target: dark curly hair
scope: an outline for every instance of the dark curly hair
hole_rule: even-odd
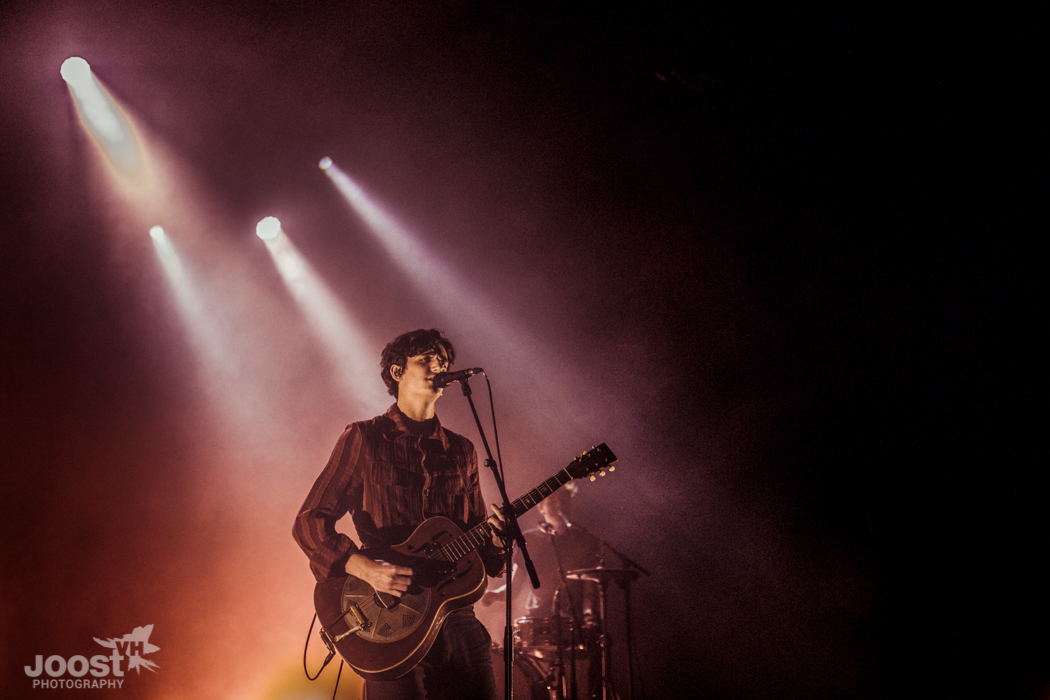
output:
[[[386,345],[381,355],[381,376],[388,389],[388,393],[396,398],[398,394],[398,384],[391,375],[390,368],[395,365],[404,368],[409,357],[424,354],[440,346],[446,351],[449,369],[455,361],[455,350],[450,340],[444,336],[440,330],[434,329],[420,329],[402,334]]]

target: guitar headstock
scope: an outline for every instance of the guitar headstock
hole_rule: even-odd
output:
[[[617,458],[606,444],[602,443],[581,455],[566,467],[566,471],[575,479],[590,475],[592,481],[596,478],[593,473],[598,472],[604,476],[606,466],[612,471]]]

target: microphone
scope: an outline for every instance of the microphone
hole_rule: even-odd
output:
[[[451,372],[445,372],[437,374],[433,378],[433,385],[435,389],[442,389],[453,383],[463,381],[476,374],[485,372],[482,368],[472,368]]]

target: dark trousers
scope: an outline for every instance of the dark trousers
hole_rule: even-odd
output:
[[[454,611],[445,620],[432,648],[418,665],[404,677],[391,681],[366,681],[364,700],[499,700],[492,666],[490,634],[475,617],[472,608]]]

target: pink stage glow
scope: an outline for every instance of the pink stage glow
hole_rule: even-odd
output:
[[[960,143],[958,162],[991,174],[963,186],[975,203],[911,218],[898,195],[945,196],[970,170],[952,168],[949,128],[972,114],[1018,114],[995,99],[974,102],[963,70],[953,89],[947,59],[926,73],[906,62],[938,53],[918,44],[891,56],[835,12],[813,22],[700,3],[616,3],[582,13],[557,3],[159,3],[140,0],[52,0],[1,13],[4,234],[0,238],[0,422],[4,445],[3,574],[0,578],[0,697],[34,697],[28,667],[39,657],[91,657],[104,641],[150,630],[151,666],[126,674],[123,689],[51,693],[86,700],[296,700],[330,698],[338,660],[311,684],[301,669],[315,582],[290,533],[295,516],[346,424],[371,418],[392,403],[379,377],[379,349],[410,328],[439,327],[456,343],[458,368],[484,367],[471,383],[486,435],[494,443],[487,389],[491,383],[510,498],[521,496],[591,446],[605,441],[621,459],[613,475],[579,485],[572,517],[604,540],[611,567],[621,550],[653,572],[632,584],[638,698],[872,697],[899,689],[884,676],[905,633],[891,622],[914,569],[893,570],[894,547],[949,539],[952,528],[987,542],[1020,542],[1044,507],[988,532],[979,485],[1019,477],[1001,503],[1018,503],[1027,484],[990,436],[1023,441],[1024,423],[1006,413],[968,426],[988,436],[986,470],[955,473],[965,440],[944,452],[898,450],[892,434],[946,430],[953,412],[997,405],[991,383],[1013,387],[1011,403],[1039,416],[1026,376],[968,360],[967,343],[1036,348],[998,341],[1036,316],[1026,277],[996,278],[1023,249],[969,248],[957,226],[1013,225],[1020,241],[1037,219],[1018,206],[1008,218],[992,216],[1006,167],[978,168],[990,152],[1031,152],[1018,136],[979,124],[988,148]],[[915,637],[956,669],[971,668],[1009,630],[948,615],[980,589],[948,574],[931,582],[944,612]],[[930,533],[891,522],[945,484],[969,499]],[[443,424],[483,446],[460,385],[447,388],[437,408]],[[1024,541],[989,568],[1022,588],[1043,549]],[[625,590],[612,592],[614,680],[626,700]],[[1035,608],[998,595],[988,618],[1020,620]],[[1008,97],[1004,71],[978,71],[984,96]],[[504,609],[499,601],[478,610],[494,639],[502,635]],[[857,160],[859,142],[895,138],[901,148]],[[960,536],[941,559],[969,561],[971,542]],[[361,683],[345,669],[339,698],[359,699]],[[315,672],[326,653],[314,629],[308,665]],[[939,347],[922,353],[905,332],[938,338]],[[923,112],[924,128],[909,133],[905,112]],[[950,411],[925,412],[915,388]],[[884,175],[895,184],[887,199],[871,185]],[[480,481],[487,503],[497,496],[487,469]],[[257,223],[270,215],[281,220],[259,240]],[[893,126],[851,123],[868,111]],[[923,230],[941,227],[945,240],[922,242]],[[964,110],[937,109],[954,92]],[[929,257],[898,271],[907,256]]]
[[[207,193],[197,174],[107,93],[113,109],[132,136],[137,160],[129,161],[82,118],[83,133],[91,135],[86,169],[103,174],[90,185],[96,207],[105,215],[116,274],[129,280],[132,306],[152,299],[147,325],[159,340],[154,353],[178,355],[184,378],[197,385],[201,400],[176,449],[186,460],[175,475],[162,475],[170,456],[136,452],[114,436],[105,450],[132,475],[113,487],[128,493],[126,510],[99,518],[97,528],[112,532],[95,549],[96,562],[129,557],[152,564],[149,579],[105,569],[93,575],[100,597],[108,586],[137,592],[122,597],[109,621],[99,617],[91,636],[118,636],[146,623],[155,626],[151,640],[166,658],[141,686],[149,698],[295,698],[326,683],[329,697],[336,673],[333,665],[316,685],[301,679],[302,649],[311,615],[311,579],[288,533],[291,521],[313,472],[323,464],[329,440],[340,428],[314,413],[308,398],[339,392],[328,404],[385,406],[380,390],[333,388],[328,376],[363,378],[359,334],[351,330],[345,314],[282,234],[268,247],[289,287],[275,287],[223,233],[235,227]],[[137,512],[139,520],[169,522],[163,533],[115,535]],[[322,329],[321,337],[344,354],[328,362],[310,341],[309,328]],[[346,671],[339,698],[359,698],[360,681]],[[150,276],[145,240],[151,241],[162,278]],[[218,650],[247,643],[253,652],[232,659]],[[315,635],[310,661],[316,669],[324,655]],[[264,591],[262,600],[246,594],[245,585]],[[125,688],[126,697],[143,697],[138,690]],[[176,668],[193,669],[192,673],[163,673]],[[289,290],[302,307],[287,303]],[[63,642],[78,650],[79,637]],[[162,610],[150,601],[166,600]],[[161,293],[164,279],[171,295]]]

